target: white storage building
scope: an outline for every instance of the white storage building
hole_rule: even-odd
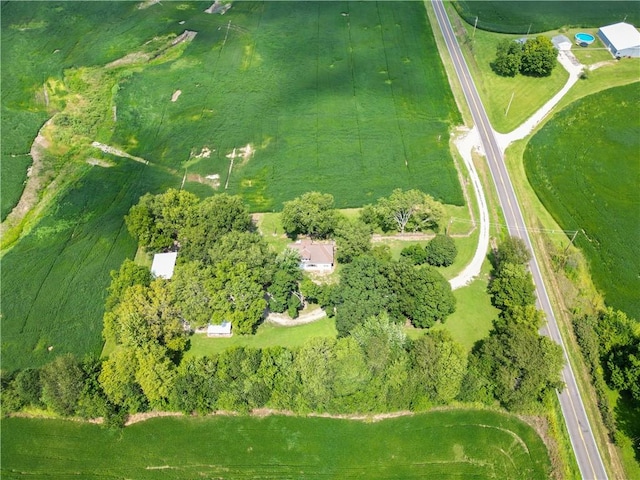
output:
[[[618,58],[625,57],[640,57],[640,33],[633,25],[623,22],[618,23],[602,27],[598,30],[598,35],[604,44],[610,51],[614,57]]]

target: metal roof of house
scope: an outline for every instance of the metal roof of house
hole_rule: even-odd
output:
[[[300,253],[301,260],[306,263],[319,264],[334,264],[334,246],[333,242],[329,243],[315,243],[308,239],[301,240],[289,245],[289,248],[296,250]]]
[[[178,252],[169,252],[167,253],[163,253],[155,254],[153,260],[151,268],[151,272],[153,276],[161,278],[170,279],[173,275],[175,265],[177,257]]]
[[[617,51],[640,46],[640,33],[633,25],[623,22],[618,23],[606,26],[600,28],[600,32],[602,32]]]

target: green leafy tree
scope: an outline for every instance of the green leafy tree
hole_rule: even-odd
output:
[[[117,349],[109,355],[108,359],[104,361],[99,375],[98,380],[109,401],[118,406],[128,413],[134,413],[145,411],[148,407],[148,401],[144,395],[141,387],[135,378],[139,367],[138,357],[134,348],[121,347]]]
[[[337,246],[336,251],[336,257],[339,263],[349,263],[355,258],[361,255],[366,254],[371,250],[371,227],[367,224],[361,221],[354,221],[343,219],[338,225],[334,234]]]
[[[426,258],[426,262],[433,266],[441,267],[442,266],[446,267],[449,266],[454,262],[457,255],[457,248],[453,239],[448,236],[439,234],[428,243],[425,248]]]
[[[42,396],[42,384],[39,370],[30,368],[19,371],[12,382],[12,386],[20,401],[20,406],[27,406],[29,405],[37,407],[43,406],[41,398]]]
[[[340,285],[338,291],[339,299],[336,308],[336,325],[339,335],[346,336],[355,326],[363,323],[368,318],[387,311],[388,306],[397,304],[387,276],[386,264],[370,256],[362,256],[355,259],[350,263],[345,265],[341,273]]]
[[[375,210],[378,224],[385,232],[394,230],[403,233],[407,230],[412,231],[437,230],[438,224],[444,216],[444,209],[441,203],[435,200],[430,196],[418,190],[409,190],[395,189],[389,197],[380,198],[375,206]]]
[[[367,387],[370,381],[371,373],[367,366],[365,357],[356,340],[350,337],[338,339],[335,345],[333,357],[329,366],[333,384],[332,398],[329,407],[331,411],[348,413],[348,412],[368,410],[368,392]]]
[[[423,264],[427,262],[427,253],[425,249],[418,244],[413,244],[402,249],[401,254],[402,258],[410,260],[413,265],[419,265]]]
[[[323,337],[309,339],[296,354],[294,364],[300,380],[299,392],[296,401],[296,410],[303,412],[322,412],[328,409],[332,397],[333,381],[333,373],[330,367],[335,357],[335,339]]]
[[[490,64],[494,72],[501,76],[513,77],[520,72],[523,53],[523,48],[521,43],[508,39],[504,39],[499,42],[497,46],[495,60]]]
[[[226,321],[231,321],[235,334],[251,334],[262,319],[267,303],[264,297],[264,289],[260,281],[256,279],[245,263],[230,264],[227,260],[216,265],[215,269],[214,286],[215,293],[212,303],[213,309],[212,322],[219,323]]]
[[[489,291],[494,306],[501,310],[512,310],[517,307],[523,307],[535,304],[535,287],[531,275],[523,264],[515,264],[507,263],[502,265],[498,275],[490,280]]]
[[[169,188],[166,193],[155,195],[147,194],[140,198],[139,203],[133,206],[125,218],[125,222],[131,235],[138,240],[140,245],[151,250],[160,250],[172,247],[182,229],[186,226],[188,220],[191,216],[194,208],[198,202],[197,197],[189,192]]]
[[[260,234],[253,232],[247,232],[233,231],[221,236],[209,253],[213,265],[223,262],[227,262],[233,264],[243,262],[251,271],[253,277],[257,279],[264,285],[270,283],[275,266],[276,259],[276,255],[270,250],[269,246]]]
[[[213,251],[213,257],[210,256],[220,238],[224,235],[233,232],[248,232],[253,230],[254,226],[246,206],[240,196],[234,196],[224,193],[211,196],[200,202],[192,211],[185,226],[181,231],[179,237],[181,246],[180,255],[184,260],[191,260],[200,261],[206,264],[215,260],[217,253]]]
[[[136,350],[138,365],[135,374],[136,381],[140,386],[151,407],[155,409],[166,409],[176,375],[175,366],[169,356],[169,353],[167,349],[155,343],[149,343]]]
[[[447,316],[454,312],[456,302],[449,283],[437,270],[429,266],[415,267],[407,262],[397,262],[392,264],[389,269],[389,282],[396,299],[399,315],[410,320],[414,326],[422,328],[429,328],[437,321],[444,322]]]
[[[508,264],[526,265],[531,259],[531,254],[523,240],[517,237],[508,237],[500,243],[492,258],[492,262],[495,270],[499,272],[503,265]]]
[[[535,305],[531,304],[525,305],[516,305],[500,312],[499,318],[494,321],[494,329],[503,329],[512,324],[522,325],[536,332],[541,328],[545,321],[543,312],[537,309]]]
[[[216,376],[217,364],[217,357],[211,357],[185,358],[178,367],[170,394],[170,405],[172,409],[181,411],[186,414],[197,413],[204,415],[214,410],[219,389]]]
[[[106,301],[105,310],[110,311],[119,302],[127,288],[134,285],[139,285],[148,286],[151,281],[151,274],[149,268],[138,265],[132,260],[127,258],[122,263],[119,270],[111,270],[110,275],[112,280],[108,289],[108,296]]]
[[[489,337],[474,349],[473,355],[477,358],[479,373],[492,385],[495,398],[507,409],[520,412],[535,411],[548,394],[562,387],[560,374],[564,361],[561,347],[548,338],[539,335],[526,326],[518,325],[508,325],[505,329],[493,330]]]
[[[334,208],[334,197],[330,194],[324,194],[317,192],[308,192],[293,200],[284,203],[281,219],[282,226],[287,235],[293,238],[299,235],[308,235],[313,238],[326,238],[332,234],[337,225],[339,217],[338,213]]]
[[[141,347],[153,342],[157,343],[175,352],[180,352],[186,347],[187,339],[179,309],[176,305],[173,292],[165,280],[157,279],[147,287],[140,285],[135,285],[127,289],[121,301],[112,311],[105,314],[103,335],[107,339],[126,346]]]
[[[189,323],[191,328],[197,328],[206,326],[210,322],[213,312],[212,300],[215,295],[213,281],[213,270],[210,266],[206,266],[199,262],[193,261],[176,266],[174,273],[169,286],[175,299],[175,304],[179,312],[179,316]]]
[[[546,37],[542,36],[538,36],[534,39],[528,39],[525,43],[523,48],[521,66],[521,72],[526,75],[536,76],[540,77],[549,76],[557,64],[557,51],[551,41]]]
[[[41,368],[40,375],[42,387],[42,400],[45,405],[52,410],[57,413],[68,416],[75,413],[81,393],[82,393],[84,381],[84,373],[79,363],[72,354],[63,354]]]
[[[361,324],[356,326],[351,332],[351,336],[358,344],[364,353],[367,364],[373,374],[378,375],[382,374],[394,361],[401,357],[405,350],[407,343],[407,337],[402,326],[397,324],[390,320],[388,314],[383,313],[378,315],[369,317]]]
[[[449,403],[458,396],[467,367],[467,358],[464,348],[453,340],[450,334],[446,331],[440,331],[430,332],[426,335],[421,337],[413,343],[411,350],[412,366],[412,373],[417,390],[417,402],[421,403],[420,397],[426,397],[427,401],[442,404]]]

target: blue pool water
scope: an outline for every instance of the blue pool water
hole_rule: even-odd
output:
[[[587,44],[588,45],[594,42],[595,38],[593,35],[586,33],[577,33],[575,36],[576,40],[577,40],[581,43]]]

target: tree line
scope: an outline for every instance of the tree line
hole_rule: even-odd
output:
[[[220,409],[245,412],[260,406],[297,412],[367,413],[408,409],[416,411],[453,402],[479,402],[521,412],[537,411],[559,384],[562,355],[558,346],[536,332],[543,318],[533,305],[533,284],[525,266],[529,254],[520,242],[510,239],[499,246],[494,258],[494,270],[489,289],[494,304],[502,310],[488,338],[477,343],[469,354],[445,330],[429,331],[417,340],[408,339],[401,323],[408,318],[444,319],[441,301],[430,304],[430,296],[440,288],[443,299],[451,293],[429,265],[417,265],[408,260],[392,261],[384,248],[370,248],[344,265],[338,286],[322,286],[303,279],[299,286],[302,296],[319,302],[335,314],[339,338],[313,338],[298,348],[272,347],[259,349],[238,347],[201,358],[185,357],[190,337],[181,319],[179,295],[209,295],[194,289],[199,282],[184,290],[162,279],[151,279],[147,271],[127,260],[114,274],[107,301],[104,335],[118,346],[106,359],[87,358],[80,360],[64,354],[41,368],[2,374],[2,407],[4,414],[30,406],[45,407],[61,415],[75,415],[88,418],[104,417],[107,425],[120,425],[128,414],[157,409],[203,414]],[[187,260],[185,277],[201,278],[193,262],[206,262],[217,286],[211,291],[225,290],[226,275],[239,263],[246,269],[248,260],[228,261],[215,249],[199,250],[200,260]],[[170,223],[181,216],[165,210],[167,220],[149,240],[156,239],[166,246],[183,237]],[[271,271],[261,261],[251,265],[260,272],[250,276],[270,276],[291,267],[292,259],[275,256]],[[247,223],[241,222],[249,231],[230,231],[200,243],[221,246],[225,235],[233,235],[228,245],[236,245],[240,235],[254,234]],[[248,251],[259,257],[260,248],[250,241]],[[236,202],[231,196],[201,202]],[[172,202],[185,200],[171,193]]]
[[[640,411],[640,323],[620,311],[609,308],[594,314],[583,315],[574,317],[573,326],[577,341],[590,373],[597,397],[597,403],[603,422],[609,431],[611,440],[620,445],[627,441],[625,435],[617,435],[620,428],[627,430],[634,439],[636,451],[640,444],[637,428],[634,434],[631,422],[627,425],[617,425],[610,402],[608,389],[614,390],[631,405],[631,410]]]

